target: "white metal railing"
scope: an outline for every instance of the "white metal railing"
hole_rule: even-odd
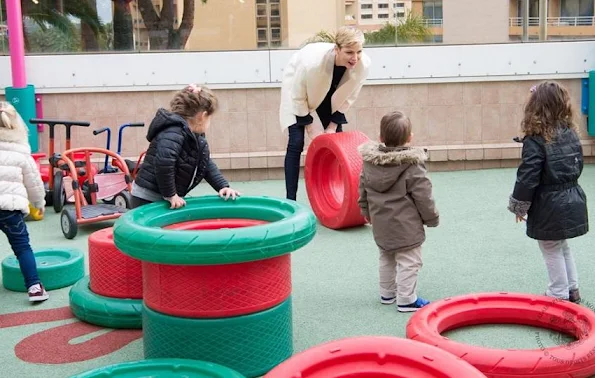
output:
[[[595,25],[595,17],[587,16],[582,16],[578,17],[547,17],[547,26],[591,26]],[[510,17],[510,27],[519,27],[523,26],[523,17]],[[529,26],[539,26],[539,17],[529,17],[528,22]]]
[[[423,21],[422,21],[426,26],[433,27],[438,27],[443,26],[443,19],[423,19]]]

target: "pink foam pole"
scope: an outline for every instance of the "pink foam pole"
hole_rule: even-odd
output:
[[[27,86],[26,82],[25,59],[25,54],[23,28],[21,2],[20,0],[6,0],[6,7],[10,57],[11,59],[12,83],[14,88],[24,88]]]

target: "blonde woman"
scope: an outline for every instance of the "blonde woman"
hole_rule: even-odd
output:
[[[300,165],[300,156],[303,151],[306,131],[312,139],[323,133],[343,132],[342,125],[347,123],[345,114],[356,100],[368,75],[371,63],[370,58],[363,53],[364,35],[360,30],[343,26],[335,35],[335,43],[319,42],[308,44],[295,53],[284,70],[281,95],[280,114],[281,130],[288,129],[289,136],[285,161],[286,199],[296,200]]]

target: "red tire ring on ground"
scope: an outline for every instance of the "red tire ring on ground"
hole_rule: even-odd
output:
[[[595,329],[595,314],[589,309],[569,302],[543,296],[517,293],[481,293],[448,298],[433,303],[416,312],[411,318],[407,326],[407,338],[434,345],[459,357],[470,363],[489,377],[507,378],[530,377],[537,378],[570,377],[576,378],[593,376],[595,372],[595,333],[588,333]],[[539,349],[522,350],[504,349],[492,349],[468,345],[453,341],[441,335],[442,332],[466,326],[482,324],[504,324],[529,325],[571,334],[579,340],[572,343],[546,349],[536,336],[536,345]]]
[[[311,378],[344,377],[358,377],[375,378],[404,377],[427,378],[437,377],[460,378],[485,378],[484,374],[459,358],[436,347],[406,339],[393,337],[376,337],[366,336],[339,340],[320,345],[296,355],[282,363],[265,375],[264,378],[286,378],[290,377]]]
[[[266,310],[279,304],[288,298],[291,293],[291,254],[256,261],[234,264],[199,266],[158,264],[143,261],[144,291],[144,301],[149,308],[167,315],[194,318],[218,318],[238,316]],[[191,221],[170,225],[163,228],[191,230],[210,230],[224,228],[246,227],[266,223],[265,221],[245,219],[212,219]]]
[[[90,235],[88,239],[90,282],[90,287],[91,291],[99,295],[115,298],[134,299],[142,299],[143,295],[143,289],[142,266],[141,261],[130,257],[121,252],[114,244],[113,232],[113,228],[109,227],[95,232]]]
[[[351,131],[333,134],[326,134],[316,137],[308,147],[305,163],[305,179],[307,194],[313,211],[321,223],[326,227],[333,229],[339,229],[362,225],[366,222],[360,212],[357,201],[359,196],[359,178],[362,167],[362,159],[357,149],[362,144],[370,140],[366,135],[358,131]]]

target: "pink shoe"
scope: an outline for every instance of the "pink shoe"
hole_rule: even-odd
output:
[[[32,302],[39,302],[47,300],[49,298],[49,294],[46,291],[41,283],[37,284],[35,284],[30,287],[29,287],[28,291],[29,301]]]

